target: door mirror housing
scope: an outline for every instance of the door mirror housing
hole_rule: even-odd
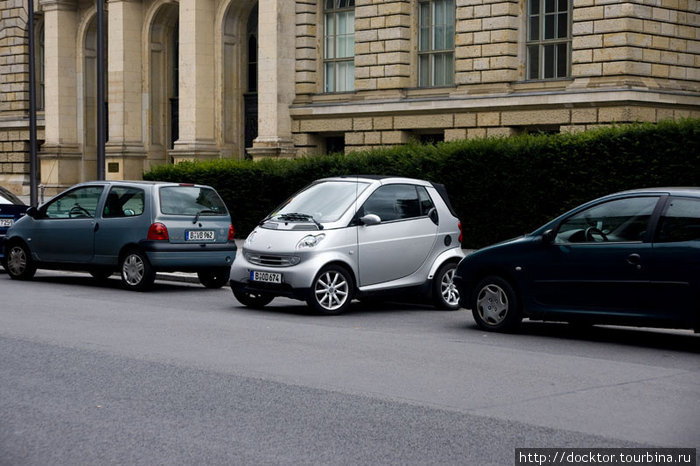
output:
[[[26,210],[26,215],[27,215],[33,218],[37,218],[38,214],[38,210],[36,207],[32,206]]]
[[[378,215],[374,214],[368,214],[360,218],[360,223],[367,226],[374,225],[381,223],[381,219]]]
[[[545,244],[551,244],[554,242],[556,235],[556,231],[553,229],[547,229],[542,235],[542,239]]]

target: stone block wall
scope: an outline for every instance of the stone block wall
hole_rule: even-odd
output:
[[[9,183],[22,178],[29,172],[29,135],[27,113],[29,106],[29,48],[27,32],[28,14],[24,0],[5,0],[0,2],[0,73],[0,177],[4,178],[3,185],[20,194],[21,183]]]
[[[517,81],[520,73],[519,46],[518,42],[521,23],[521,7],[519,1],[485,0],[456,0],[455,84],[463,86],[481,84],[506,83]]]
[[[622,2],[606,0],[574,0],[572,74],[576,78],[606,78],[620,76],[655,79],[656,84],[646,79],[646,84],[652,87],[666,87],[668,79],[675,81],[673,87],[687,88],[696,91],[700,90],[700,12],[698,0],[643,0]]]

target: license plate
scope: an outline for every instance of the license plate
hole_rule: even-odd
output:
[[[13,225],[14,221],[14,219],[10,218],[0,218],[0,227],[9,227]]]
[[[195,231],[187,231],[186,238],[187,241],[211,241],[215,240],[215,232],[210,230],[199,230]]]
[[[269,272],[255,271],[250,271],[250,277],[251,281],[256,281],[270,283],[276,283],[280,284],[282,281],[282,274],[280,273]]]

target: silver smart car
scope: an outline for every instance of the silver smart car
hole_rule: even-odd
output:
[[[454,269],[463,255],[461,248],[461,224],[452,209],[444,187],[436,183],[408,178],[368,176],[348,176],[317,180],[290,198],[260,223],[246,239],[242,253],[237,255],[231,268],[230,285],[237,300],[249,307],[263,307],[278,295],[307,301],[310,307],[321,314],[337,314],[346,310],[353,298],[367,298],[385,295],[404,296],[411,292],[431,297],[437,307],[445,309],[459,309],[459,297],[453,282]]]

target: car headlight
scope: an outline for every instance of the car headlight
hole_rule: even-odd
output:
[[[316,246],[325,238],[325,234],[321,233],[316,235],[308,235],[303,238],[299,241],[297,245],[297,249],[312,248]]]
[[[257,233],[257,230],[253,230],[248,236],[245,241],[245,245],[249,245],[252,244]]]

